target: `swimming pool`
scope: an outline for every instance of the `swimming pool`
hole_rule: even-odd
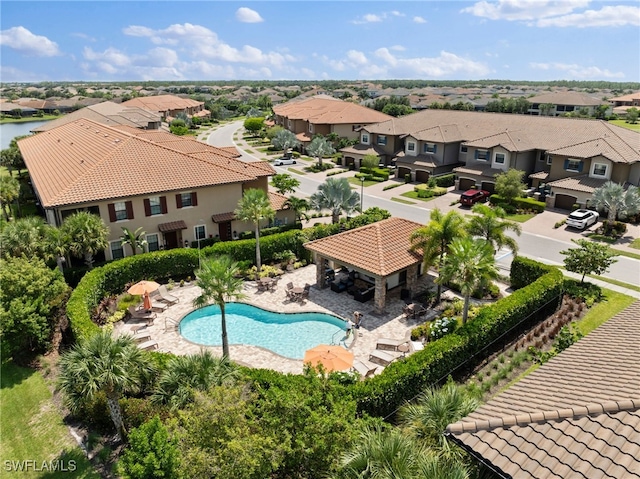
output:
[[[227,303],[225,308],[228,338],[229,344],[242,344],[260,346],[280,355],[294,359],[302,359],[306,350],[318,345],[344,340],[345,323],[342,319],[329,314],[313,312],[289,313],[271,312],[245,303]],[[188,340],[199,344],[213,346],[222,344],[220,310],[218,305],[210,305],[187,314],[180,323],[180,334]]]

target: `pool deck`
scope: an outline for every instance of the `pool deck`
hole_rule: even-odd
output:
[[[372,367],[377,365],[369,361],[369,354],[376,349],[378,338],[409,339],[410,332],[415,326],[436,315],[436,311],[431,311],[420,319],[407,319],[402,313],[405,302],[400,299],[400,287],[388,292],[386,314],[376,315],[373,310],[373,300],[363,303],[356,301],[347,292],[337,293],[328,288],[320,290],[315,287],[316,265],[309,265],[283,275],[274,291],[258,291],[255,281],[245,281],[244,291],[247,296],[244,302],[269,310],[280,312],[323,312],[335,315],[345,320],[353,317],[353,311],[360,311],[364,315],[359,329],[354,329],[355,334],[345,341],[344,336],[337,338],[353,352],[355,358]],[[157,343],[159,349],[180,355],[193,354],[203,349],[208,349],[218,356],[222,355],[222,346],[204,346],[190,342],[179,334],[177,326],[182,318],[193,309],[192,300],[200,294],[200,288],[193,284],[181,287],[176,284],[170,293],[179,298],[179,302],[158,313],[153,324],[140,330],[148,334],[151,340]],[[285,373],[301,373],[303,369],[303,361],[283,357],[263,348],[249,345],[238,345],[230,344],[230,358],[235,362],[250,367],[271,369]],[[299,288],[308,283],[312,285],[308,299],[304,303],[292,302],[286,298],[285,289],[289,281]],[[117,323],[114,332],[118,334],[132,334],[135,327],[145,323],[138,323],[131,321]],[[430,275],[425,275],[421,278],[424,283],[431,281]],[[378,367],[377,373],[383,368]]]

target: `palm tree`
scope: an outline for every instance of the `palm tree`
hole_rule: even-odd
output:
[[[8,223],[11,215],[10,205],[15,199],[19,197],[20,189],[20,185],[19,181],[11,176],[2,175],[0,178],[0,201],[5,219]]]
[[[454,211],[450,211],[444,214],[437,208],[431,212],[430,218],[430,222],[426,225],[417,229],[411,236],[412,249],[422,251],[425,269],[435,265],[439,270],[442,266],[444,255],[448,252],[449,247],[453,240],[466,234],[464,218],[458,213]],[[437,289],[436,302],[439,303],[441,298],[442,285],[437,282]]]
[[[46,259],[52,258],[55,259],[59,269],[63,272],[63,265],[66,260],[65,259],[69,249],[70,240],[65,231],[60,228],[49,226],[45,229]]]
[[[155,404],[169,404],[172,409],[182,409],[192,401],[194,391],[206,391],[213,386],[232,385],[239,376],[239,369],[234,363],[230,362],[226,356],[219,358],[214,357],[210,351],[204,350],[197,354],[185,356],[177,356],[170,361],[160,376],[156,390],[151,399]]]
[[[108,247],[108,241],[109,230],[100,217],[91,213],[84,211],[80,211],[66,218],[63,223],[62,227],[63,231],[67,234],[70,240],[69,250],[75,257],[84,257],[85,263],[89,268],[92,268],[93,262],[93,256],[100,251]]]
[[[147,243],[147,242],[144,236],[145,234],[141,227],[136,229],[135,231],[132,231],[126,227],[122,227],[123,233],[121,240],[121,246],[130,245],[132,250],[133,255],[135,255],[138,248],[144,251],[144,247]]]
[[[470,298],[473,291],[486,281],[497,278],[498,274],[495,264],[494,254],[489,244],[482,240],[475,240],[469,237],[455,239],[451,244],[438,278],[436,282],[441,283],[456,282],[460,287],[460,291],[464,297],[463,324],[467,321]]]
[[[449,459],[461,458],[461,452],[458,448],[452,449],[451,444],[446,438],[444,434],[448,425],[461,419],[476,409],[479,405],[479,401],[465,393],[464,389],[457,386],[453,381],[449,381],[441,388],[430,388],[423,392],[415,403],[403,407],[400,411],[402,426],[409,434],[437,452],[439,456]]]
[[[350,184],[346,178],[327,178],[325,182],[318,186],[318,191],[310,196],[310,207],[317,210],[330,209],[332,216],[332,223],[338,223],[340,214],[344,211],[348,214],[357,210],[359,206],[360,196],[357,192],[353,191]]]
[[[278,149],[283,150],[283,154],[285,154],[289,148],[294,148],[299,147],[300,143],[297,139],[294,133],[288,130],[284,129],[279,131],[271,141],[274,147]]]
[[[240,220],[253,222],[255,227],[256,251],[256,264],[258,272],[261,270],[261,259],[259,237],[260,221],[264,219],[271,219],[275,216],[275,212],[272,207],[269,199],[264,190],[258,189],[249,189],[244,192],[242,199],[239,201],[237,209],[235,211],[235,216]]]
[[[110,415],[117,432],[122,438],[126,433],[118,400],[123,394],[138,392],[146,379],[153,371],[147,352],[139,349],[131,336],[112,337],[110,332],[103,330],[98,333],[78,343],[68,352],[62,355],[59,364],[60,368],[59,383],[67,404],[73,412],[78,411],[86,401],[91,401],[99,391],[106,395]]]
[[[306,148],[308,154],[318,159],[318,166],[322,167],[323,163],[322,164],[323,157],[327,157],[335,153],[335,150],[331,144],[327,139],[321,136],[316,136]]]
[[[632,215],[640,211],[640,196],[636,187],[629,187],[626,191],[622,185],[609,181],[602,186],[594,191],[592,199],[595,207],[599,209],[608,209],[608,221],[615,222],[618,216],[624,217],[628,215]]]
[[[301,223],[303,219],[308,221],[309,217],[306,212],[310,207],[309,203],[306,199],[290,196],[284,204],[294,211],[296,221]]]
[[[477,203],[471,210],[478,215],[473,217],[468,221],[467,231],[473,236],[481,237],[490,244],[494,252],[505,246],[516,255],[518,248],[517,242],[511,237],[506,235],[506,231],[510,230],[514,232],[519,236],[521,232],[521,228],[519,224],[509,221],[503,221],[506,217],[506,213],[503,208],[499,207],[492,208],[486,205]]]
[[[229,349],[226,322],[225,305],[227,300],[242,300],[247,296],[242,292],[243,286],[243,280],[239,277],[240,269],[237,263],[227,256],[221,256],[221,257],[203,262],[201,268],[196,271],[197,284],[201,289],[201,295],[192,300],[195,307],[201,307],[207,305],[211,300],[220,307],[221,313],[221,325],[222,335],[223,357],[229,358]]]
[[[22,218],[9,222],[4,225],[0,235],[0,244],[4,255],[19,257],[23,254],[28,257],[32,257],[36,256],[45,259],[46,256],[45,251],[45,234],[47,226],[42,218],[33,216]]]

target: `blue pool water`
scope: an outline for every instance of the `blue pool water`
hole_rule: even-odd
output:
[[[323,313],[281,313],[271,312],[245,303],[227,303],[225,307],[228,339],[229,344],[240,344],[260,346],[283,356],[294,359],[302,359],[306,350],[321,344],[330,344],[344,339],[345,322],[336,316]],[[187,313],[180,324],[180,334],[188,340],[203,345],[222,345],[221,330],[220,308],[215,304]]]

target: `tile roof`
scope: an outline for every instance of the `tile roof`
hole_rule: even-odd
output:
[[[80,119],[89,119],[110,126],[121,125],[125,125],[136,128],[144,128],[148,127],[149,123],[160,123],[161,119],[160,115],[156,113],[136,107],[128,107],[112,102],[106,101],[98,104],[85,107],[67,114],[57,119],[49,121],[31,131],[40,132],[47,131],[67,123]]]
[[[505,172],[503,170],[491,168],[491,166],[482,167],[474,165],[469,167],[463,166],[454,168],[453,171],[457,173],[464,173],[473,175],[478,176],[483,176],[489,178],[494,178],[498,175]]]
[[[367,107],[326,96],[322,95],[299,100],[294,100],[278,105],[273,105],[273,110],[275,114],[290,119],[297,119],[307,121],[313,124],[363,124],[374,123],[388,120],[393,117]]]
[[[640,100],[640,91],[635,92],[630,94],[612,98],[609,98],[608,102],[631,102],[635,100]]]
[[[233,212],[226,212],[224,213],[216,214],[212,215],[212,221],[215,223],[219,223],[229,221],[231,221],[235,219],[235,213]]]
[[[581,158],[588,158],[602,154],[612,161],[631,163],[640,161],[640,133],[599,120],[508,114],[426,109],[416,113],[363,127],[364,131],[382,135],[413,136],[424,141],[436,141],[441,137],[448,142],[466,142],[470,145],[487,148],[500,145],[513,151],[521,151],[534,148],[549,151],[576,146],[572,151]]]
[[[433,155],[427,154],[422,154],[414,156],[408,155],[404,151],[399,153],[396,157],[396,164],[408,164],[418,166],[422,166],[432,168],[434,168],[438,166],[437,158]]]
[[[603,179],[592,178],[587,175],[580,175],[560,179],[546,183],[546,184],[555,188],[560,188],[568,190],[590,193],[594,193],[594,190],[604,185],[607,180]]]
[[[195,140],[187,139],[175,140],[175,136],[169,133],[125,127],[112,128],[87,119],[72,121],[54,129],[25,138],[18,143],[31,177],[44,208],[118,198],[205,187],[213,185],[253,181],[260,177],[272,175],[274,171],[271,166],[263,162],[247,163],[234,158],[227,152]]]
[[[276,211],[284,210],[289,208],[286,204],[288,200],[288,197],[282,194],[272,191],[268,191],[268,197],[272,208]]]
[[[640,334],[640,300],[628,308],[459,422],[449,425],[447,432],[456,442],[501,472],[501,476],[521,479],[574,478],[640,478],[640,349],[638,345]]]
[[[165,112],[169,110],[178,110],[202,106],[205,103],[198,101],[179,97],[172,95],[154,95],[156,96],[138,97],[121,103],[126,106],[134,106],[157,112]]]
[[[536,179],[547,179],[549,175],[549,171],[538,171],[540,172],[536,172],[529,175],[529,178]]]
[[[379,156],[386,155],[385,151],[376,145],[368,145],[360,143],[358,144],[340,149],[341,152],[348,153],[364,155],[371,154]]]
[[[547,93],[527,98],[530,103],[536,103],[543,104],[545,103],[557,105],[588,106],[598,106],[602,104],[607,104],[608,102],[596,97],[580,92],[567,91],[565,92],[555,92]]]
[[[375,223],[350,230],[324,238],[305,243],[306,248],[323,256],[368,272],[376,276],[385,277],[422,261],[422,255],[411,250],[410,236],[421,224],[400,218],[393,217]]]
[[[178,231],[180,230],[187,229],[186,221],[180,220],[170,222],[158,224],[158,230],[163,233],[168,232]]]

